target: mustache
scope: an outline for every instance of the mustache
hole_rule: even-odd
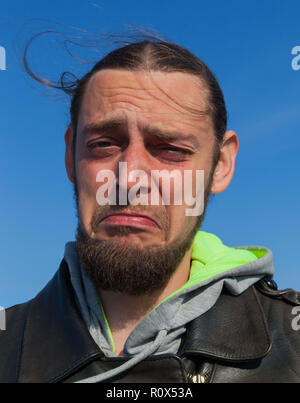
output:
[[[150,209],[146,206],[140,205],[125,205],[112,205],[98,206],[94,212],[91,222],[92,231],[96,231],[97,227],[103,218],[104,219],[107,215],[114,214],[122,214],[124,211],[133,213],[137,213],[153,217],[165,232],[167,234],[169,230],[169,217],[166,211],[159,206]]]

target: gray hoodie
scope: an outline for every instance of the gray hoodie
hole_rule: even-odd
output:
[[[272,253],[268,248],[255,246],[239,247],[228,247],[215,235],[199,230],[194,239],[191,259],[192,261],[189,280],[185,285],[165,299],[157,306],[136,326],[127,339],[124,348],[124,355],[131,358],[119,367],[102,374],[80,381],[80,383],[92,383],[106,381],[120,373],[129,369],[150,355],[169,354],[179,354],[182,338],[186,330],[186,324],[207,311],[214,305],[224,286],[232,295],[239,295],[256,282],[266,275],[273,275],[273,260]],[[66,243],[65,258],[69,268],[72,284],[75,291],[82,316],[93,339],[107,357],[115,357],[113,340],[105,314],[98,295],[92,283],[87,277],[79,262],[75,242]]]

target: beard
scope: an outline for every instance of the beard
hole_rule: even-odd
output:
[[[202,215],[195,217],[187,217],[180,234],[167,245],[142,247],[124,242],[119,242],[113,239],[105,240],[93,239],[81,229],[80,221],[77,228],[76,241],[77,251],[82,267],[89,278],[97,289],[108,290],[134,296],[143,295],[149,295],[165,288],[170,279],[187,252],[191,247],[195,236],[203,221],[209,199],[212,175],[205,190],[204,199],[204,207]],[[128,209],[128,205],[124,206],[98,206],[94,213],[91,224],[94,229],[102,218],[110,211],[120,212],[124,209]],[[160,211],[156,216],[165,232],[167,240],[168,228],[168,217],[164,211]],[[121,226],[118,231],[124,237],[135,230],[131,227]],[[130,211],[138,212],[147,211],[144,206],[130,206]],[[78,195],[77,186],[75,183],[75,197],[78,211]]]

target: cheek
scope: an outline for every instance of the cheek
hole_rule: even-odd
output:
[[[84,160],[82,160],[77,163],[76,171],[77,173],[77,184],[79,196],[79,203],[78,210],[79,218],[81,222],[85,229],[88,229],[97,204],[96,198],[96,194],[98,186],[96,179],[97,174],[98,170],[96,164],[88,163]]]
[[[181,195],[181,204],[177,205],[172,204],[167,207],[170,223],[170,238],[174,239],[177,236],[181,234],[187,234],[194,226],[199,219],[199,216],[203,214],[205,197],[205,188],[208,182],[210,174],[210,168],[209,163],[206,164],[202,162],[201,165],[198,161],[196,169],[196,164],[192,164],[180,170],[182,179],[180,189],[177,188],[172,180],[171,195],[176,194],[177,201]]]
[[[191,217],[186,215],[186,206],[169,206],[168,213],[170,221],[170,225],[168,237],[168,241],[171,242],[178,238],[183,239],[189,235],[191,231],[195,226],[198,220],[198,217]]]
[[[77,180],[79,191],[79,195],[82,196],[95,199],[96,190],[97,186],[96,180],[97,172],[98,172],[96,164],[88,163],[82,159],[77,165]]]

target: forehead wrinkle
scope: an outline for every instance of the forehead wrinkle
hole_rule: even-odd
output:
[[[169,135],[166,133],[172,131],[167,128],[172,126],[172,122],[179,123],[178,128],[174,127],[173,132],[180,132],[183,121],[191,128],[191,133],[195,129],[206,129],[207,124],[210,124],[210,114],[198,107],[205,101],[196,95],[196,97],[200,102],[196,111],[191,114],[191,107],[196,107],[196,100],[194,96],[189,97],[191,102],[184,102],[187,104],[178,103],[178,94],[173,94],[171,85],[171,96],[167,82],[166,90],[157,82],[155,73],[151,72],[148,76],[148,80],[144,80],[138,75],[134,77],[133,84],[137,84],[131,86],[132,80],[125,81],[119,86],[113,86],[113,80],[103,82],[99,75],[94,76],[95,81],[89,83],[91,86],[85,95],[88,96],[88,104],[94,103],[98,99],[101,105],[93,120],[98,124],[108,124],[117,126],[126,125],[128,131],[128,121],[131,124],[138,121],[140,116],[144,120],[142,115],[147,115],[146,119],[157,124],[159,130],[155,132],[160,138],[162,134]],[[148,109],[148,101],[155,99],[165,104],[171,110],[167,111],[161,110],[158,104],[153,111],[152,105]],[[198,89],[198,95],[202,93],[206,102],[205,89],[202,84],[196,77],[190,76],[187,81],[193,80]],[[112,94],[112,98],[108,103],[105,99],[108,94],[102,94],[107,91]],[[163,125],[163,121],[167,119],[167,115],[170,115],[170,121],[171,125]],[[135,104],[134,99],[138,101],[144,101],[146,104]],[[157,113],[157,121],[150,116]],[[132,112],[134,119],[129,119]],[[86,113],[90,109],[87,104]],[[98,122],[96,121],[96,117],[100,118]],[[94,127],[91,121],[90,127]],[[102,111],[106,108],[111,110]],[[160,123],[160,116],[163,120]],[[152,85],[149,85],[149,79]],[[125,92],[129,90],[130,94]],[[92,100],[95,95],[96,99]],[[129,112],[129,117],[126,112]],[[126,94],[128,98],[126,101]]]
[[[195,97],[190,92],[189,100],[185,99],[185,104],[178,99],[178,94],[170,94],[170,89],[164,89],[163,86],[158,83],[158,80],[155,80],[155,74],[157,71],[150,70],[148,73],[149,79],[153,84],[156,89],[165,97],[164,103],[180,113],[191,116],[193,119],[201,117],[210,115],[210,109],[208,101],[209,96],[209,92],[203,80],[193,74],[189,73],[177,72],[170,72],[165,74],[179,74],[189,81],[193,83],[193,88],[197,88],[197,94],[198,102],[194,99]],[[201,101],[200,96],[203,96],[203,101]],[[155,97],[161,101],[157,96]],[[174,88],[174,84],[171,88]],[[167,83],[164,85],[167,86]]]
[[[192,74],[185,73],[171,72],[165,73],[157,71],[141,71],[131,72],[133,79],[122,82],[120,87],[114,85],[114,79],[107,83],[101,73],[107,74],[109,72],[104,70],[97,73],[91,80],[90,85],[95,80],[96,88],[98,85],[100,90],[97,90],[98,96],[103,92],[103,96],[110,96],[111,93],[116,92],[112,97],[127,96],[132,103],[134,99],[144,101],[150,101],[154,99],[163,103],[175,111],[190,116],[194,119],[201,116],[210,114],[210,109],[208,105],[207,90],[202,80]],[[179,75],[189,82],[189,87],[197,88],[197,95],[195,100],[195,94],[191,93],[188,100],[185,95],[184,102],[176,92],[171,90],[177,86],[171,85],[168,81],[163,85],[159,84],[157,78],[163,74],[174,75]],[[110,71],[109,74],[120,73],[129,73],[121,70]],[[123,94],[123,90],[131,93],[127,93]],[[176,83],[176,76],[173,81]]]
[[[195,133],[201,131],[207,132],[207,128],[206,125],[193,124],[189,123],[190,129],[178,127],[174,126],[174,113],[167,112],[165,113],[156,113],[158,118],[156,122],[153,118],[153,113],[150,114],[144,111],[132,111],[128,114],[125,110],[119,109],[105,113],[102,117],[95,119],[91,122],[84,125],[82,130],[85,136],[86,135],[96,132],[103,132],[115,129],[122,129],[126,131],[137,128],[140,133],[144,135],[152,135],[163,140],[188,140],[192,142],[196,148],[200,143],[199,136]],[[171,125],[167,122],[165,123],[159,119],[161,116],[164,121],[168,115],[171,120]],[[146,117],[142,115],[148,115]]]

